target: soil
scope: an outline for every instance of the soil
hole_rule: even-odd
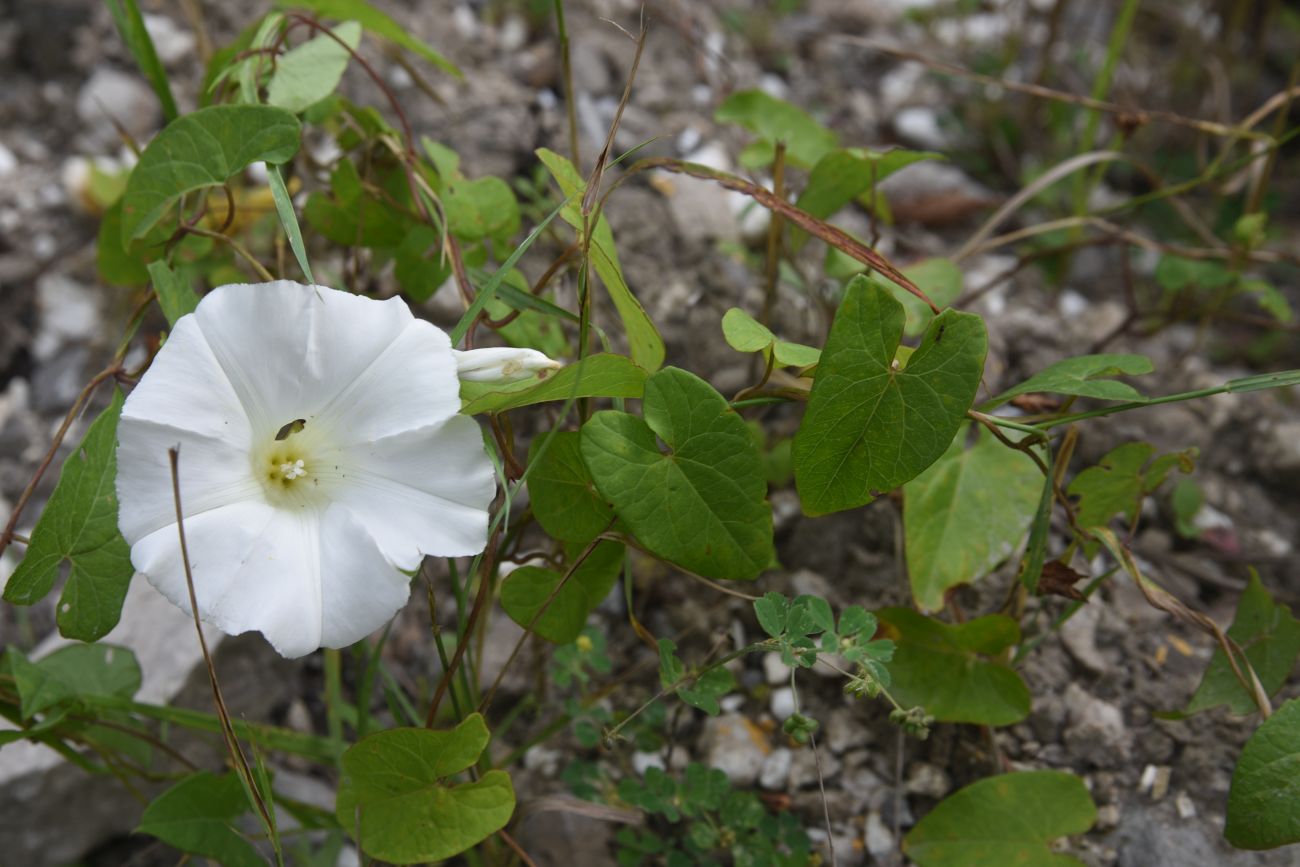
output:
[[[894,842],[949,792],[1003,769],[1055,768],[1082,775],[1100,810],[1096,827],[1061,846],[1090,866],[1300,865],[1300,849],[1250,853],[1228,848],[1221,835],[1231,768],[1257,721],[1214,711],[1176,722],[1159,717],[1186,704],[1213,649],[1204,636],[1152,607],[1126,582],[1110,582],[1064,634],[1047,636],[1020,669],[1035,699],[1028,720],[997,731],[941,723],[924,742],[901,737],[884,704],[846,698],[839,679],[816,670],[798,678],[801,710],[822,722],[819,749],[837,863],[903,864]],[[927,3],[908,16],[903,0],[691,3],[659,0],[645,6],[651,32],[617,145],[675,157],[715,143],[736,157],[746,136],[711,120],[715,106],[733,90],[761,85],[806,108],[855,147],[924,146],[944,151],[957,174],[928,189],[920,178],[898,186],[909,218],[881,227],[852,212],[837,218],[851,232],[880,234],[880,250],[901,263],[959,248],[1036,163],[1032,134],[1016,151],[988,118],[1037,118],[1026,99],[945,77],[853,41],[862,37],[968,66],[1010,51],[1020,80],[1034,71],[1052,4],[993,3],[970,16],[937,18]],[[117,155],[113,131],[78,101],[97,72],[135,73],[102,4],[89,0],[0,0],[0,152],[0,221],[0,514],[7,514],[45,452],[51,433],[86,381],[109,359],[130,309],[131,295],[98,282],[94,254],[97,223],[64,187],[69,158]],[[1133,544],[1151,574],[1180,599],[1226,625],[1252,566],[1278,601],[1300,604],[1300,569],[1293,550],[1300,526],[1300,392],[1240,393],[1156,407],[1084,425],[1075,467],[1084,467],[1120,443],[1143,439],[1163,450],[1199,447],[1195,479],[1220,521],[1197,540],[1180,537],[1165,499],[1152,501]],[[985,384],[991,395],[1062,357],[1097,350],[1147,354],[1157,365],[1147,387],[1163,393],[1206,387],[1262,369],[1300,368],[1300,342],[1243,323],[1119,328],[1126,321],[1125,272],[1149,293],[1153,260],[1105,246],[1081,250],[1057,281],[1032,266],[990,285],[1015,260],[1001,251],[968,260],[966,308],[985,315],[992,343]],[[554,27],[536,2],[374,2],[446,55],[466,72],[459,82],[419,65],[442,102],[435,102],[373,41],[364,49],[395,89],[416,130],[457,149],[467,175],[534,176],[538,146],[569,152]],[[722,342],[719,321],[729,306],[757,310],[762,302],[761,242],[740,259],[737,242],[708,235],[704,218],[641,177],[620,188],[606,205],[627,277],[666,337],[669,363],[698,373],[729,394],[751,381],[751,363]],[[910,605],[900,553],[900,508],[896,498],[817,520],[802,517],[789,485],[773,488],[780,569],[763,576],[748,592],[818,593],[835,605]],[[611,863],[615,824],[577,812],[532,812],[547,796],[568,792],[560,776],[574,758],[599,762],[614,779],[647,762],[630,744],[586,750],[566,731],[530,752],[514,776],[522,811],[516,837],[540,864]],[[674,637],[688,661],[761,635],[748,605],[644,559],[635,563],[635,615],[657,636]],[[634,46],[606,17],[635,30],[638,5],[627,0],[571,0],[566,4],[584,157],[597,153],[622,91]],[[808,755],[779,733],[784,673],[757,656],[736,666],[740,688],[726,710],[749,721],[763,768],[774,753],[790,749],[792,770],[767,788],[768,800],[794,810],[815,838],[827,837],[817,775],[795,772]],[[1190,84],[1179,64],[1157,65],[1172,7],[1140,17],[1114,92],[1126,104],[1218,117],[1218,104]],[[622,683],[603,700],[610,710],[630,711],[658,689],[654,658],[629,630],[621,597],[595,613]],[[429,644],[424,594],[417,592],[395,626],[385,654],[402,682],[425,695],[439,668]],[[1237,118],[1282,88],[1294,49],[1276,34],[1264,34],[1252,63],[1222,82]],[[782,338],[820,344],[834,302],[821,291],[782,283],[773,321]],[[655,761],[728,760],[716,720],[673,710],[672,746]],[[1276,163],[1274,247],[1300,239],[1295,148]],[[301,695],[284,697],[275,722],[323,729],[318,662],[301,666]],[[30,646],[53,628],[52,607],[0,608],[0,642]],[[222,45],[268,4],[243,0],[202,6],[208,37]],[[496,718],[536,689],[544,662],[531,641],[504,681]],[[1063,5],[1069,38],[1103,46],[1112,23],[1108,5]],[[551,686],[493,747],[505,754],[557,713],[565,692]],[[1006,567],[955,597],[967,615],[997,610],[1014,580]],[[134,838],[109,842],[86,863],[175,863],[159,846]],[[488,632],[487,681],[513,645],[518,629],[500,616]],[[168,63],[182,105],[192,105],[199,70],[190,54]],[[156,129],[156,110],[127,92],[120,103],[126,128]],[[1195,147],[1187,130],[1151,122],[1143,147]],[[1047,598],[1031,602],[1023,624],[1030,635],[1047,627],[1067,603]],[[383,106],[379,91],[354,69],[343,86],[354,99]],[[1208,4],[1182,11],[1176,44],[1183,52]],[[142,8],[188,30],[181,4],[141,1]],[[782,408],[763,418],[774,435],[794,431],[798,411]],[[20,526],[28,528],[54,486],[52,473],[38,488]],[[424,314],[447,326],[459,311],[445,298],[433,299]],[[1278,288],[1300,305],[1295,268],[1278,271]],[[1110,196],[1140,193],[1141,179],[1119,174]],[[429,567],[434,586],[450,601],[445,572]],[[1007,227],[1030,225],[1042,213],[1030,207]],[[1085,93],[1091,82],[1067,79],[1054,85]],[[705,192],[704,209],[728,207],[724,198]]]

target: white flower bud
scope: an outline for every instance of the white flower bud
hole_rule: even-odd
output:
[[[563,365],[536,350],[524,348],[503,347],[477,349],[462,351],[452,350],[457,364],[459,378],[463,381],[508,383],[534,377],[541,380]]]

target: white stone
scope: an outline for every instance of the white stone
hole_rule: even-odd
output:
[[[897,844],[891,829],[885,823],[880,813],[876,811],[872,811],[867,815],[864,830],[864,841],[867,852],[875,858],[880,859],[895,851]]]
[[[161,120],[161,111],[155,93],[137,76],[128,74],[109,67],[99,67],[83,85],[77,97],[76,108],[78,117],[86,126],[86,134],[95,144],[108,145],[116,143],[119,137],[113,121],[117,121],[132,137],[141,142],[156,130]]]
[[[0,142],[0,177],[5,177],[13,173],[18,168],[18,161],[13,151]]]
[[[770,699],[770,709],[772,714],[777,720],[782,722],[792,716],[797,711],[797,701],[794,691],[790,686],[784,686],[772,691]]]
[[[166,66],[172,66],[192,56],[196,46],[196,37],[192,32],[178,27],[169,17],[153,14],[143,14],[143,22],[152,41],[159,60]]]
[[[1089,305],[1086,298],[1074,290],[1068,289],[1061,293],[1058,303],[1058,309],[1062,317],[1069,319],[1082,315],[1088,310]]]
[[[942,799],[951,789],[951,782],[946,772],[934,765],[923,762],[915,762],[912,767],[904,788],[907,793],[916,794],[935,799]]]
[[[790,677],[790,668],[783,662],[779,653],[775,652],[770,652],[763,655],[762,662],[766,682],[770,685],[775,685],[787,683]]]
[[[37,281],[37,306],[40,313],[40,326],[32,346],[33,355],[43,362],[54,356],[64,344],[89,340],[100,325],[100,297],[92,290],[61,274],[48,273]]]
[[[650,768],[656,768],[662,771],[667,769],[662,754],[658,752],[637,751],[633,753],[632,760],[633,768],[637,775],[643,777]]]
[[[900,110],[893,117],[894,126],[899,136],[909,143],[933,150],[943,150],[951,146],[949,135],[940,126],[937,113],[931,108],[924,106],[910,106]]]
[[[793,759],[793,754],[788,748],[780,747],[772,751],[765,759],[759,774],[759,785],[766,790],[780,791],[786,788]]]
[[[701,741],[706,763],[726,773],[733,785],[741,787],[753,785],[765,759],[771,749],[766,734],[747,718],[738,714],[726,714],[706,720]]]
[[[524,18],[518,15],[508,15],[502,23],[498,35],[498,43],[501,49],[508,52],[515,52],[527,45],[528,33],[528,25]]]

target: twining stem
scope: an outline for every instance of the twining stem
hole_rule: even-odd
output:
[[[834,845],[833,834],[828,802],[826,796],[825,783],[821,759],[814,732],[809,731],[808,735],[813,754],[817,772],[820,795],[823,808],[827,837],[826,841],[831,860],[832,867],[836,867],[837,861]],[[790,668],[790,684],[795,714],[800,714],[799,696],[796,683],[797,668]]]
[[[694,682],[707,673],[749,653],[758,651],[775,650],[778,645],[775,639],[769,639],[765,641],[753,643],[730,653],[697,671],[685,674],[672,683],[664,687],[652,697],[638,707],[611,729],[606,731],[604,737],[607,742],[618,736],[619,732],[643,712],[659,700],[673,693],[678,689]]]

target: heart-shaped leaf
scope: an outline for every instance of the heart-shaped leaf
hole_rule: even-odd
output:
[[[250,805],[242,783],[235,774],[215,775],[206,771],[193,774],[165,791],[146,808],[137,831],[154,837],[185,852],[210,858],[228,867],[265,867],[266,862],[252,845],[235,827],[236,820],[248,810]]]
[[[806,415],[793,443],[796,483],[806,514],[817,515],[860,506],[916,477],[946,452],[973,401],[982,373],[988,340],[980,317],[946,309],[929,324],[921,343],[902,369],[893,364],[905,323],[904,308],[887,290],[859,276],[850,283],[833,325],[819,364]]]
[[[885,635],[896,640],[895,654],[889,668],[893,679],[892,694],[904,706],[922,706],[940,722],[964,722],[993,726],[1010,725],[1028,716],[1031,696],[1017,672],[1005,665],[985,658],[999,654],[1020,641],[1020,631],[1015,621],[1002,615],[989,615],[955,625],[945,624],[906,608],[887,608],[876,613],[887,626]]]
[[[566,644],[575,640],[581,632],[591,611],[603,601],[613,587],[622,568],[625,546],[614,541],[601,541],[561,586],[563,571],[534,566],[523,566],[511,572],[501,585],[501,605],[506,612],[520,627],[530,627],[544,639],[559,644]],[[571,550],[567,559],[570,564],[578,552]],[[546,609],[537,617],[544,605]]]
[[[259,105],[221,105],[198,110],[173,121],[146,147],[130,176],[122,201],[122,236],[124,247],[145,234],[181,196],[204,188],[219,186],[254,162],[263,161],[273,164],[286,163],[299,149],[300,125],[294,114],[282,109]]]
[[[718,578],[751,580],[772,562],[772,520],[760,456],[747,424],[712,387],[694,375],[675,368],[667,368],[646,379],[642,419],[619,411],[598,411],[582,428],[581,453],[596,485],[631,531],[652,553],[696,573]],[[656,435],[673,450],[668,454],[661,453]]]
[[[481,715],[473,713],[452,730],[440,731],[418,728],[395,728],[372,735],[351,746],[341,757],[342,777],[335,811],[342,827],[355,836],[364,852],[371,857],[398,865],[443,860],[464,851],[506,825],[514,811],[515,797],[509,776],[501,770],[489,770],[476,781],[455,785],[443,779],[474,765],[489,741],[489,733]]]
[[[973,783],[945,799],[920,821],[904,839],[903,850],[920,867],[985,867],[989,865],[1015,865],[1019,867],[1081,867],[1082,862],[1070,856],[1053,853],[1049,844],[1056,838],[1086,832],[1096,820],[1096,808],[1081,779],[1059,771],[1033,771],[998,775]]]
[[[820,350],[810,347],[778,339],[768,328],[739,308],[731,308],[723,315],[722,326],[725,339],[732,348],[742,352],[763,352],[765,358],[773,352],[775,364],[781,366],[805,367],[817,364],[820,358]]]
[[[613,517],[613,511],[600,496],[582,458],[579,432],[562,431],[535,437],[530,449],[527,483],[534,514],[544,530],[555,539],[584,544],[608,527]]]
[[[933,611],[942,607],[944,594],[950,587],[980,579],[1014,552],[1034,517],[1044,479],[1029,456],[1007,447],[986,433],[971,449],[964,448],[964,430],[941,459],[904,487],[904,520],[907,564],[914,597],[922,610]]]
[[[140,687],[142,675],[137,659],[129,649],[105,644],[74,644],[59,649],[35,662],[31,662],[15,648],[8,649],[3,657],[19,694],[22,716],[25,720],[61,702],[85,696],[115,696],[130,699]]]
[[[4,588],[3,599],[13,604],[30,605],[45,597],[53,587],[65,562],[70,564],[70,572],[59,601],[57,619],[61,634],[82,641],[95,641],[109,632],[118,622],[126,592],[134,571],[130,559],[130,550],[117,527],[116,468],[116,431],[123,402],[122,394],[115,391],[111,405],[93,422],[79,448],[66,459],[56,488],[33,531],[26,554]]]
[[[347,21],[333,27],[333,34],[319,35],[289,50],[276,60],[275,70],[267,90],[267,103],[294,113],[299,113],[332,93],[338,85],[351,58],[351,51],[356,49],[360,41],[362,29],[360,24],[354,21]]]
[[[1300,813],[1295,806],[1300,799],[1300,699],[1292,699],[1284,704],[1254,732],[1243,749],[1234,772],[1228,802],[1225,837],[1232,845],[1245,849],[1269,849],[1300,841]]]

